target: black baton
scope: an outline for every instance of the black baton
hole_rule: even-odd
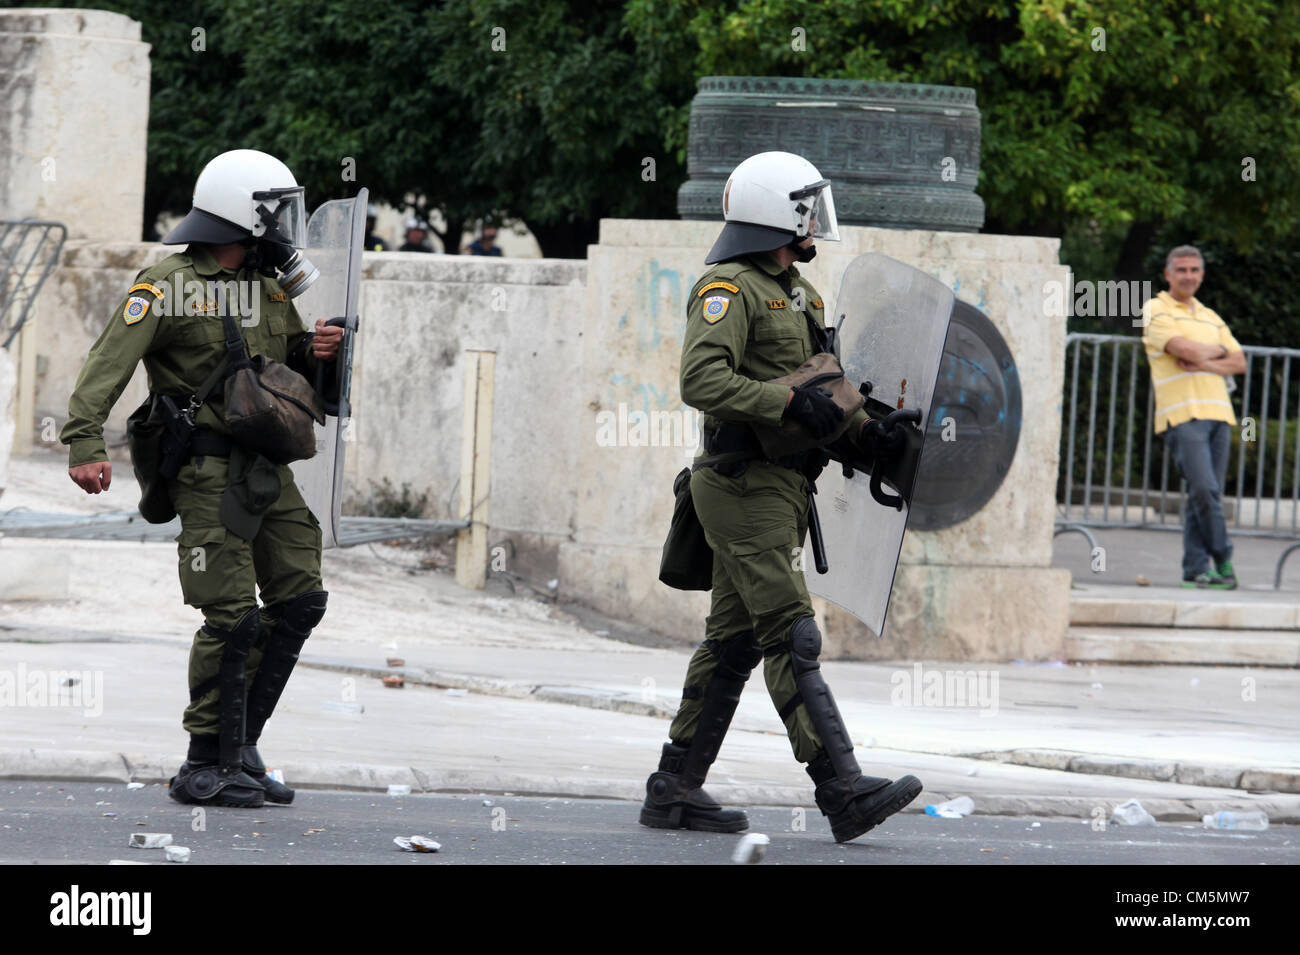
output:
[[[824,543],[817,508],[815,501],[814,493],[811,489],[808,494],[809,506],[809,533],[816,570],[820,574],[826,574],[829,570],[825,552]]]

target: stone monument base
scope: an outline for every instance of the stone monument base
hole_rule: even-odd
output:
[[[903,564],[899,567],[883,637],[877,640],[854,616],[822,600],[813,601],[823,625],[824,657],[874,660],[921,659],[974,661],[1043,660],[1063,659],[1068,621],[1071,576],[1068,570],[1054,568]]]

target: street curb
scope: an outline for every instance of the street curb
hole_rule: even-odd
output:
[[[290,760],[277,765],[293,788],[387,793],[389,785],[409,785],[413,794],[491,794],[580,799],[607,799],[638,803],[644,796],[642,780],[595,780],[575,777],[459,771],[417,767]],[[166,784],[184,755],[116,753],[36,749],[0,750],[0,779],[81,782]],[[1123,800],[1082,797],[1012,795],[980,795],[975,805],[974,815],[1047,817],[1105,821],[1108,829],[1112,812]],[[1143,799],[1142,806],[1159,822],[1199,822],[1202,816],[1223,810],[1266,811],[1272,824],[1300,824],[1300,797],[1276,796],[1267,798],[1193,799]],[[725,804],[755,807],[800,808],[816,816],[811,787],[760,786],[717,784],[708,789]],[[923,814],[925,805],[943,802],[962,793],[927,791],[902,812]],[[954,824],[959,821],[935,819],[936,825]],[[629,807],[629,824],[634,821]]]
[[[1018,749],[1007,751],[975,752],[960,755],[964,758],[978,759],[1044,769],[1222,788],[1250,790],[1265,790],[1282,794],[1300,794],[1300,773],[1294,770],[1233,767],[1221,764],[1204,764],[1096,754],[1080,754],[1069,750]]]
[[[428,670],[415,667],[379,667],[338,662],[300,656],[298,665],[318,669],[381,679],[386,676],[398,675],[411,684],[443,689],[462,689],[484,695],[537,700],[628,714],[672,719],[677,711],[662,703],[585,687],[535,683]]]
[[[929,755],[1008,763],[1034,768],[1220,788],[1300,794],[1300,770],[1160,760],[1062,750],[1024,749],[962,753],[933,752],[877,741],[877,747]],[[660,703],[585,687],[538,684],[407,667],[381,667],[334,662],[302,656],[298,664],[316,669],[354,674],[378,679],[395,674],[412,684],[440,688],[462,689],[480,694],[544,701],[623,713],[672,719],[676,711]]]

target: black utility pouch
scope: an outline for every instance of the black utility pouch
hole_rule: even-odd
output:
[[[162,409],[163,432],[161,436],[158,470],[159,475],[169,480],[174,480],[187,459],[192,436],[196,426],[188,411],[180,409],[172,398],[166,395],[157,396]]]
[[[128,417],[126,431],[127,443],[134,473],[141,490],[141,499],[138,506],[142,516],[150,523],[166,523],[177,515],[171,500],[166,480],[161,476],[159,468],[162,456],[162,441],[166,431],[165,412],[155,395],[151,395]]]
[[[707,542],[693,504],[690,490],[691,468],[685,468],[676,476],[674,483],[675,505],[669,532],[663,548],[659,578],[665,584],[676,589],[709,591],[712,586],[713,551]]]

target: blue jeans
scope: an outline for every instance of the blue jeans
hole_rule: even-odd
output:
[[[1165,430],[1164,439],[1187,484],[1184,521],[1184,552],[1182,568],[1184,579],[1190,579],[1210,568],[1232,558],[1233,547],[1228,537],[1222,504],[1222,497],[1230,445],[1230,427],[1225,421],[1193,420]]]

